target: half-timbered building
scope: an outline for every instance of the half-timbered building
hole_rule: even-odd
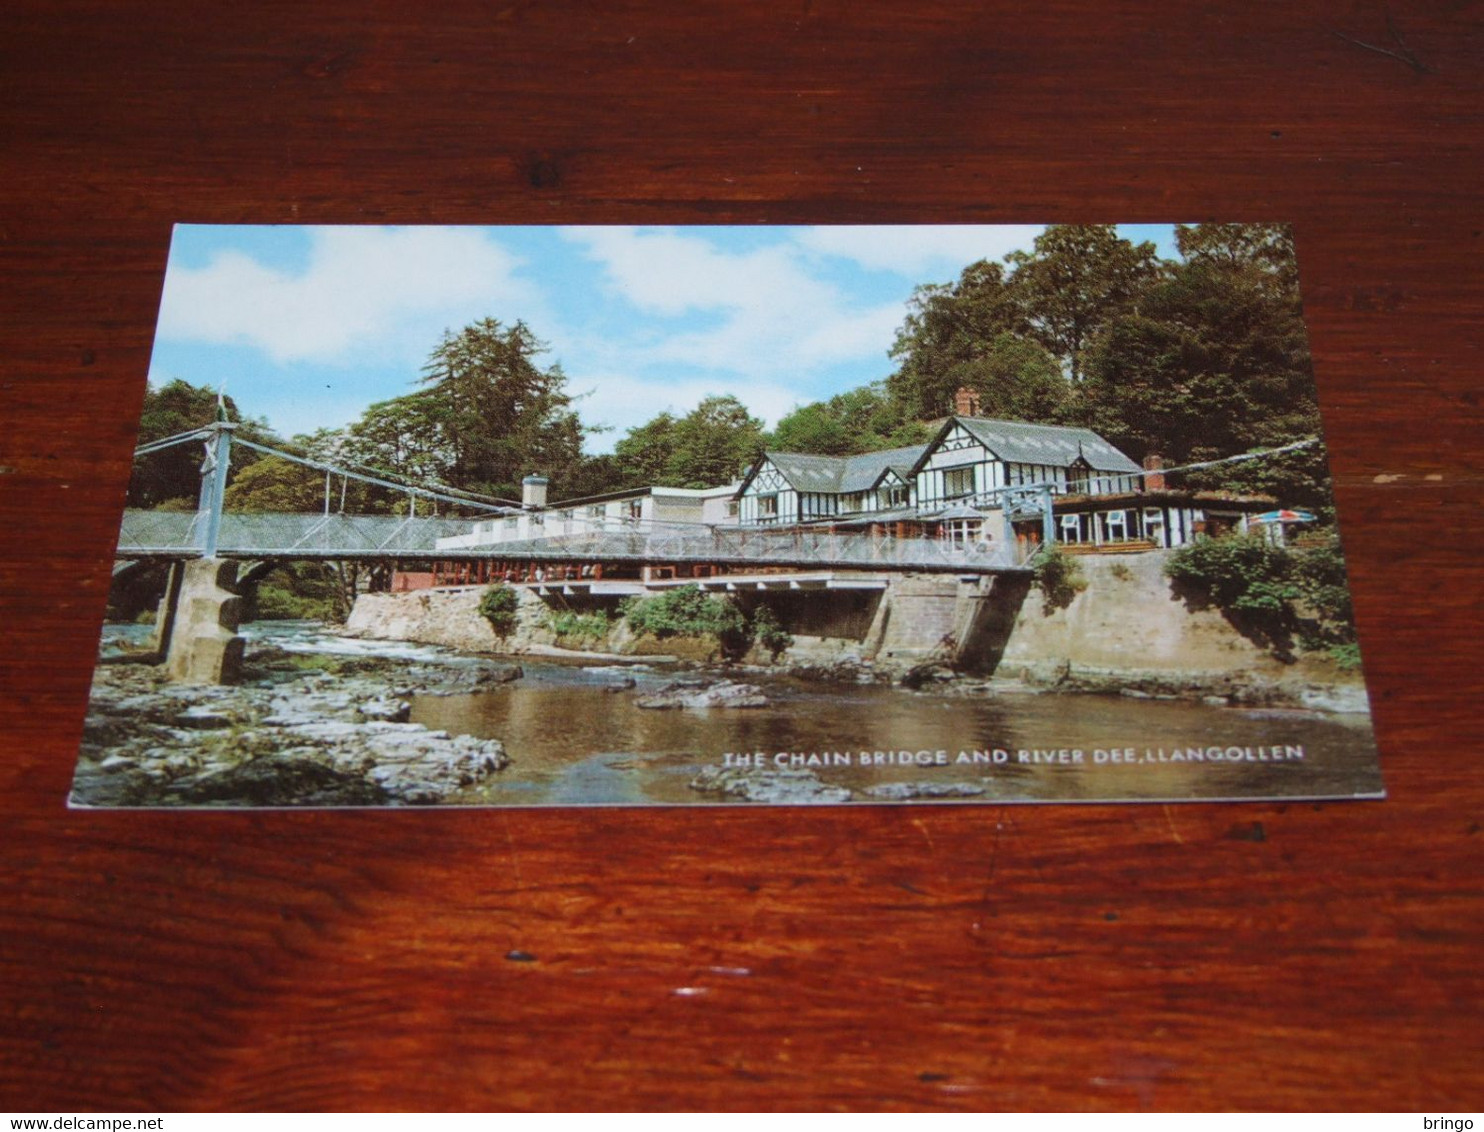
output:
[[[881,534],[932,535],[958,543],[993,543],[1010,538],[1037,541],[1045,537],[1076,547],[1140,549],[1183,545],[1201,533],[1246,528],[1252,515],[1273,506],[1273,499],[1167,489],[1157,456],[1142,466],[1090,429],[956,415],[946,419],[928,444],[845,457],[766,452],[746,475],[738,492],[738,522],[747,526],[827,523],[843,527],[868,527]],[[1045,501],[1034,518],[1017,508],[1033,494]]]

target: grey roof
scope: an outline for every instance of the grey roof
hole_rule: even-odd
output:
[[[1015,463],[1067,466],[1073,463],[1080,453],[1092,469],[1107,472],[1138,473],[1141,467],[1090,429],[956,416],[957,422],[1002,460]]]
[[[1102,472],[1139,473],[1141,467],[1090,429],[1026,423],[983,418],[953,417],[944,424],[945,431],[956,420],[998,458],[1007,462],[1067,467],[1081,455],[1092,469]],[[768,451],[765,456],[798,492],[842,494],[869,491],[889,469],[908,482],[935,442],[842,457]]]
[[[766,452],[765,456],[772,463],[795,490],[801,492],[829,493],[838,492],[845,458],[780,452]]]
[[[927,450],[928,445],[922,444],[861,454],[844,458],[845,465],[838,490],[842,492],[854,492],[871,490],[888,469],[895,469],[905,466],[909,468],[917,462]]]
[[[843,457],[808,455],[795,453],[767,452],[765,456],[797,491],[820,493],[850,493],[870,490],[889,467],[905,479],[910,478],[910,468],[926,451],[928,445],[916,445]]]

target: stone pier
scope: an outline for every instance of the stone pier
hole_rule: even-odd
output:
[[[234,684],[240,680],[244,641],[237,633],[241,614],[241,599],[236,590],[237,566],[235,562],[219,559],[201,559],[185,563],[181,573],[173,620],[170,630],[166,667],[170,679],[181,683],[204,684]]]

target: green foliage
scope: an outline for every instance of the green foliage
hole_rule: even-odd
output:
[[[1177,551],[1166,564],[1165,573],[1174,580],[1191,584],[1222,610],[1262,620],[1280,614],[1299,594],[1289,580],[1291,566],[1288,552],[1259,536],[1201,538]]]
[[[335,570],[330,564],[321,562],[288,562],[277,567],[270,575],[247,589],[245,620],[302,620],[343,621],[349,612],[349,604],[345,601]]]
[[[732,601],[722,597],[703,594],[697,586],[683,586],[654,596],[629,598],[620,610],[633,632],[663,639],[674,636],[716,638],[727,655],[739,655],[747,649],[750,639],[746,618],[739,607]]]
[[[1344,668],[1356,637],[1343,557],[1336,541],[1313,550],[1292,550],[1271,544],[1260,535],[1200,539],[1176,552],[1165,566],[1167,575],[1216,605],[1243,631],[1272,649],[1280,658],[1290,658],[1295,638],[1304,649],[1329,651]]]
[[[582,425],[565,390],[566,378],[558,364],[542,368],[534,361],[548,349],[522,321],[506,327],[495,319],[483,319],[444,337],[422,369],[423,390],[372,405],[348,431],[343,454],[359,463],[422,481],[436,481],[466,490],[506,498],[519,498],[521,478],[535,470],[551,477],[558,498],[566,489],[564,478],[580,465],[582,440],[591,430]]]
[[[1343,671],[1352,671],[1361,667],[1361,657],[1358,642],[1333,645],[1326,650],[1332,661]]]
[[[516,612],[518,605],[518,595],[514,589],[503,585],[497,585],[487,589],[482,596],[477,608],[480,615],[488,621],[496,635],[502,638],[509,636],[516,626]]]
[[[1085,351],[1116,317],[1135,308],[1147,286],[1160,274],[1153,243],[1133,244],[1117,235],[1115,225],[1051,225],[1035,240],[1032,252],[1014,252],[1006,259],[1016,267],[1008,289],[1030,325],[1032,336],[1061,360],[1073,385],[1082,381]]]
[[[548,626],[559,639],[579,645],[600,642],[606,638],[613,626],[609,616],[603,609],[584,613],[573,610],[560,610],[548,614]]]
[[[616,441],[614,448],[614,459],[619,475],[610,489],[657,485],[667,476],[668,466],[675,451],[677,418],[667,411],[663,411],[644,424],[629,429],[624,437]]]
[[[234,512],[312,512],[321,510],[324,503],[324,473],[276,456],[267,456],[241,471],[225,491],[224,509]]]
[[[687,415],[679,419],[664,411],[645,424],[631,429],[615,444],[614,459],[624,481],[613,488],[655,485],[686,488],[716,487],[735,480],[762,451],[762,423],[748,413],[744,405],[733,396],[707,396]]]
[[[202,444],[190,442],[141,457],[135,462],[126,505],[132,508],[154,508],[169,500],[184,500],[187,504],[170,509],[195,510],[201,487]],[[137,442],[138,446],[207,425],[216,420],[219,391],[176,379],[158,388],[146,389]],[[227,419],[239,423],[235,436],[269,443],[275,439],[263,421],[244,419],[231,396],[224,397]],[[234,478],[261,458],[259,453],[240,447],[233,449],[230,475]]]
[[[770,608],[765,605],[759,605],[753,611],[750,624],[750,634],[755,643],[768,651],[775,660],[783,652],[794,643],[794,636],[784,628]]]
[[[337,619],[336,605],[333,596],[315,596],[298,593],[291,588],[265,581],[258,584],[248,612],[251,620],[314,620],[333,621]]]
[[[1069,607],[1078,594],[1086,590],[1088,584],[1075,558],[1066,554],[1054,545],[1047,545],[1040,550],[1032,561],[1033,577],[1043,596],[1043,612],[1048,615],[1055,611]]]
[[[891,396],[883,383],[875,383],[847,391],[827,400],[798,407],[779,421],[766,446],[774,450],[822,455],[849,455],[922,443],[930,439],[931,431],[924,423],[911,417],[905,405]]]
[[[949,284],[928,284],[917,287],[909,303],[907,319],[899,330],[890,354],[899,366],[887,381],[887,390],[913,420],[938,417],[951,413],[957,384],[953,375],[954,368],[972,360],[1002,333],[1023,334],[1030,330],[1022,308],[1008,287],[1003,266],[982,259],[965,268],[956,282]]]

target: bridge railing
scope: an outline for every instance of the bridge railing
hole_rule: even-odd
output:
[[[433,556],[438,540],[468,530],[468,519],[300,513],[226,513],[221,516],[217,553],[235,557],[360,557]],[[203,553],[207,512],[168,512],[128,510],[123,515],[117,552],[119,557],[186,556]]]
[[[522,561],[619,561],[660,564],[667,562],[713,563],[726,565],[947,570],[995,570],[1022,566],[1018,549],[1003,542],[985,543],[804,528],[788,529],[653,523],[638,525],[588,527],[573,533],[462,546],[471,523],[467,519],[329,514],[229,513],[221,515],[217,553],[237,558],[408,558],[431,559],[486,558]],[[124,558],[196,556],[202,553],[205,513],[125,511],[117,554]]]
[[[575,534],[498,542],[479,548],[493,558],[541,561],[628,561],[658,563],[670,561],[751,566],[773,565],[828,568],[960,569],[981,570],[1005,569],[1022,565],[1017,550],[1002,543],[965,543],[929,538],[900,538],[864,533],[802,528],[787,529],[650,523],[618,531],[590,529]]]

